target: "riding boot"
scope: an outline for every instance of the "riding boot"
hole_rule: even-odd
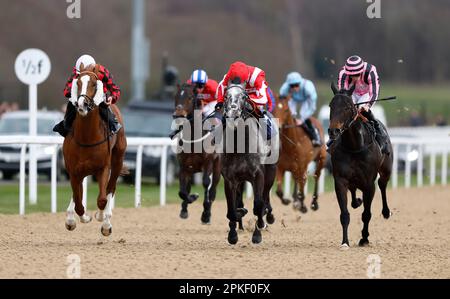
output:
[[[64,119],[56,125],[54,126],[53,131],[58,133],[65,138],[70,131],[74,120],[76,116],[76,109],[70,101],[67,105],[66,110],[64,117]]]
[[[273,127],[272,121],[268,115],[267,115],[264,110],[263,116],[266,128],[266,134],[265,139],[266,141],[270,141],[272,137]]]
[[[365,117],[372,123],[374,128],[375,128],[375,138],[380,147],[382,154],[384,154],[389,155],[390,153],[387,144],[387,138],[388,140],[387,132],[385,132],[384,128],[377,119],[376,120],[373,114],[370,110],[368,112],[364,112],[362,113],[364,117]]]
[[[103,120],[108,123],[109,130],[110,130],[112,134],[117,134],[118,132],[122,127],[122,126],[118,121],[115,115],[112,111],[110,107],[103,103],[102,102],[99,106],[100,111],[100,115]]]
[[[313,126],[310,119],[308,118],[303,122],[302,126],[305,130],[305,131],[311,140],[314,147],[319,147],[322,145],[321,142],[320,137],[316,130]]]

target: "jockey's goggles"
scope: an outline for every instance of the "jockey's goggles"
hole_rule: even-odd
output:
[[[296,84],[291,84],[289,85],[291,89],[292,88],[296,88],[300,86],[300,84],[298,83],[294,83]]]
[[[200,89],[205,87],[205,84],[203,83],[198,83],[194,86],[198,89]]]

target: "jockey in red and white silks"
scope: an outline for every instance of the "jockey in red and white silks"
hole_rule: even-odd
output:
[[[241,79],[241,82],[246,82],[246,91],[250,98],[257,106],[262,107],[267,106],[269,113],[274,109],[274,97],[266,81],[265,72],[257,67],[247,65],[243,62],[237,61],[230,65],[230,67],[227,73],[219,84],[217,91],[217,103],[223,103],[224,99],[224,92],[230,81],[237,77]]]
[[[263,136],[270,140],[272,136],[277,135],[277,129],[272,122],[270,114],[275,106],[275,99],[266,81],[265,72],[261,69],[257,67],[248,65],[240,61],[236,61],[230,65],[229,69],[222,81],[218,85],[216,98],[217,98],[216,112],[222,109],[225,95],[225,90],[232,81],[238,80],[238,82],[245,83],[245,89],[250,99],[262,113],[267,129],[267,135]],[[264,111],[264,107],[267,107],[268,112]]]

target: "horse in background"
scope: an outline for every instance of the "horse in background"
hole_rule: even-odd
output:
[[[111,218],[112,214],[112,203],[115,195],[117,179],[121,175],[126,174],[126,170],[122,165],[127,144],[124,129],[120,130],[116,135],[112,135],[106,122],[101,118],[99,106],[104,104],[104,94],[102,81],[98,79],[99,65],[85,67],[81,64],[79,77],[73,80],[70,101],[76,108],[77,112],[71,132],[65,137],[63,145],[63,152],[66,170],[69,175],[72,191],[72,198],[68,207],[65,225],[69,231],[76,229],[75,211],[80,218],[80,223],[89,223],[93,218],[87,214],[82,202],[83,187],[82,182],[87,175],[94,175],[98,182],[99,192],[97,199],[98,210],[95,217],[98,221],[102,221],[101,232],[104,236],[109,236],[112,232]],[[123,128],[123,121],[119,109],[115,104],[110,106]]]
[[[282,98],[278,100],[273,113],[274,117],[279,118],[281,147],[280,156],[277,168],[277,188],[276,193],[283,204],[288,205],[290,200],[284,198],[282,187],[283,176],[286,171],[290,171],[293,175],[294,179],[293,207],[304,213],[308,212],[304,202],[305,197],[304,192],[304,188],[307,181],[307,173],[308,165],[312,160],[316,163],[314,178],[315,182],[311,209],[315,211],[319,209],[318,200],[318,182],[326,160],[326,146],[324,142],[324,135],[323,128],[319,121],[315,118],[311,117],[312,124],[319,130],[322,146],[318,147],[314,147],[310,139],[304,130],[296,124],[296,121],[291,112],[288,104],[289,98]]]
[[[219,182],[221,165],[220,155],[214,152],[206,153],[202,145],[203,141],[211,134],[202,128],[202,134],[200,138],[196,139],[187,139],[183,134],[185,131],[185,127],[179,134],[179,140],[184,148],[190,147],[190,152],[181,152],[176,155],[180,166],[179,181],[180,189],[178,194],[182,201],[180,215],[182,219],[188,219],[188,205],[194,202],[200,196],[196,193],[190,194],[194,174],[198,172],[203,172],[202,182],[204,189],[204,200],[203,205],[204,209],[200,219],[203,224],[209,224],[211,217],[211,207],[216,195],[217,186]],[[194,110],[201,114],[201,99],[197,99],[195,94],[193,85],[185,83],[180,87],[179,85],[175,98],[175,111],[173,115],[175,119],[179,118],[188,119],[190,126],[190,137],[194,138],[195,125],[203,125],[194,123]],[[201,147],[200,152],[195,152],[196,145]]]
[[[348,226],[350,222],[350,215],[347,208],[347,194],[349,189],[352,197],[351,205],[355,210],[363,203],[364,209],[362,215],[363,229],[359,246],[365,246],[369,244],[369,223],[371,219],[371,206],[375,191],[375,181],[379,173],[378,185],[381,191],[382,199],[382,214],[385,219],[389,218],[391,214],[387,203],[386,188],[391,175],[393,158],[393,154],[382,154],[381,150],[375,139],[375,130],[359,112],[355,106],[351,97],[355,88],[354,84],[350,90],[338,90],[333,82],[331,86],[334,96],[330,103],[330,118],[329,135],[333,142],[330,148],[331,159],[335,184],[335,190],[341,213],[340,217],[343,233],[341,248],[345,249],[349,248],[348,233]],[[362,200],[356,197],[356,189],[362,190],[363,195]],[[390,140],[387,141],[388,151],[392,153],[392,146]]]

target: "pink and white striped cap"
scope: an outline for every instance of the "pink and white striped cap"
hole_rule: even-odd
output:
[[[357,75],[363,72],[364,66],[364,61],[359,56],[355,55],[353,55],[347,59],[345,66],[345,74],[350,76],[355,75]]]

